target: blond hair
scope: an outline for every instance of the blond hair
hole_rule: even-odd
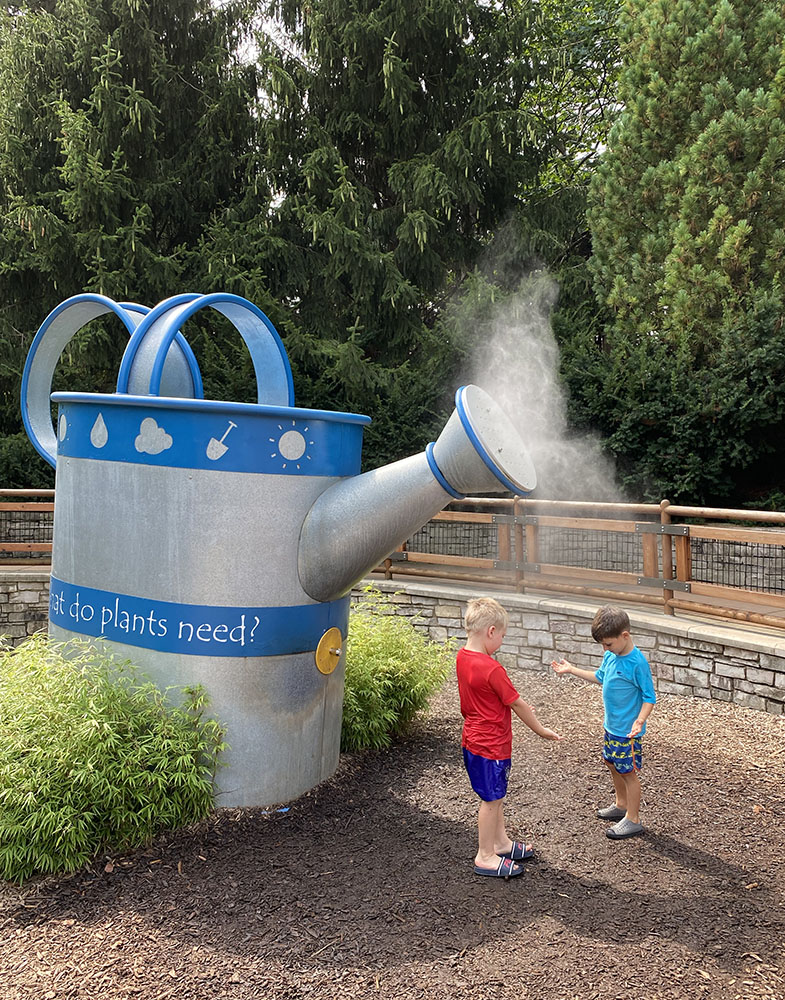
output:
[[[467,633],[480,632],[484,631],[492,626],[499,628],[507,628],[508,616],[506,611],[495,599],[488,597],[483,597],[470,600],[467,605],[464,622]]]
[[[597,611],[592,622],[591,631],[593,639],[597,642],[620,636],[625,631],[630,631],[630,620],[627,612],[617,606],[607,605]]]

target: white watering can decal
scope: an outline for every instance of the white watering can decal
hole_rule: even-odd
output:
[[[219,804],[266,805],[291,799],[328,777],[337,766],[343,693],[343,662],[350,590],[355,583],[455,497],[504,490],[525,494],[535,486],[535,475],[522,440],[497,404],[476,385],[458,389],[455,410],[440,436],[420,454],[359,475],[364,415],[295,408],[291,369],[281,340],[269,319],[253,304],[232,294],[178,295],[151,309],[90,294],[76,296],[57,307],[43,323],[30,349],[22,383],[22,416],[32,444],[57,470],[49,632],[59,640],[81,635],[110,645],[166,686],[205,683],[216,715],[227,726],[228,766],[219,773]],[[256,404],[204,400],[201,372],[181,329],[197,313],[210,308],[229,318],[249,349],[257,380]],[[76,331],[100,315],[114,315],[129,334],[115,393],[51,393],[52,378],[60,354]],[[52,425],[50,396],[60,407],[56,426]]]

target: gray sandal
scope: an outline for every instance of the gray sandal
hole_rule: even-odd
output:
[[[614,821],[623,819],[626,814],[626,810],[622,809],[615,804],[604,808],[597,809],[597,817],[603,820],[610,820]]]
[[[623,839],[642,834],[644,829],[641,823],[635,823],[628,819],[624,818],[613,826],[606,830],[606,836],[611,839]]]

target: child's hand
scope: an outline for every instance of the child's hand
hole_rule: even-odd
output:
[[[560,661],[553,660],[551,664],[552,668],[557,675],[561,675],[572,672],[573,666],[568,660],[562,658]]]
[[[643,727],[643,723],[640,719],[636,719],[632,725],[630,732],[626,735],[630,738],[637,736],[641,731]]]
[[[542,733],[540,733],[541,737],[548,740],[559,741],[563,740],[563,736],[562,736],[551,729],[545,727]]]

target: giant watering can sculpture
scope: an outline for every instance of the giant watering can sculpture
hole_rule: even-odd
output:
[[[535,486],[534,472],[518,434],[493,400],[475,385],[458,389],[455,410],[437,441],[423,453],[359,475],[364,415],[294,408],[291,369],[281,340],[267,317],[251,303],[232,294],[178,295],[151,309],[85,293],[63,302],[44,321],[29,352],[21,388],[25,428],[34,446],[57,470],[49,621],[53,638],[100,637],[163,686],[205,684],[216,716],[226,725],[230,749],[218,778],[219,805],[266,805],[293,799],[332,774],[338,763],[343,695],[343,665],[351,586],[456,496],[504,490],[526,493]],[[205,400],[197,362],[180,329],[192,316],[206,308],[220,312],[234,325],[250,351],[258,383],[256,404]],[[56,364],[67,343],[87,322],[104,314],[115,314],[130,336],[119,370],[116,393],[50,392]],[[59,410],[53,427],[50,395]]]

